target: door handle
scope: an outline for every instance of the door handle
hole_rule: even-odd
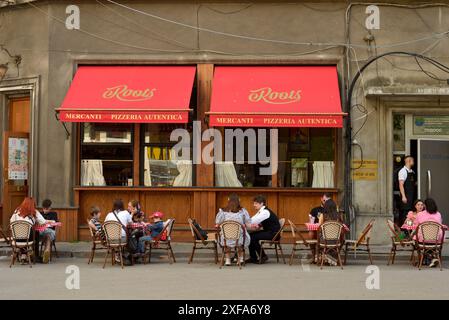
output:
[[[429,170],[427,170],[427,188],[428,186],[427,193],[427,197],[430,197],[431,196],[432,186],[431,171]]]

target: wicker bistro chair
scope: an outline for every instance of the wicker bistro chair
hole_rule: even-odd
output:
[[[282,247],[280,242],[282,233],[285,226],[285,218],[281,218],[280,220],[279,218],[280,228],[278,232],[277,232],[271,240],[260,240],[259,264],[263,263],[261,258],[264,251],[265,250],[275,250],[276,255],[277,263],[279,263],[279,251],[285,265],[286,263],[285,258],[283,252]]]
[[[30,267],[32,267],[31,260],[31,256],[33,256],[33,263],[34,261],[34,241],[30,240],[30,236],[32,235],[32,229],[33,225],[29,222],[22,220],[11,222],[10,227],[12,237],[11,239],[12,255],[10,267],[14,264],[16,259],[19,259],[21,254],[26,253]]]
[[[440,266],[440,270],[442,270],[442,252],[444,240],[445,228],[440,224],[432,221],[428,221],[422,223],[417,226],[416,232],[417,236],[416,241],[416,246],[418,253],[419,263],[418,267],[420,271],[422,265],[423,259],[426,254],[430,254],[437,258]],[[422,240],[418,240],[420,236]]]
[[[355,256],[357,252],[367,252],[370,263],[371,264],[373,264],[373,262],[371,254],[369,240],[370,242],[370,234],[374,224],[375,220],[376,219],[373,219],[369,221],[369,222],[363,230],[358,239],[356,240],[345,240],[345,252],[344,263],[346,266],[347,259],[347,255],[349,250],[353,250]],[[349,248],[350,245],[353,248]]]
[[[8,236],[3,230],[0,225],[0,248],[10,248],[11,246],[11,237]]]
[[[299,229],[297,227],[292,221],[288,219],[294,241],[291,254],[290,257],[289,265],[292,265],[294,257],[296,251],[310,251],[312,255],[312,259],[313,258],[315,253],[314,249],[317,243],[317,240],[315,239],[306,240]],[[299,241],[297,235],[299,235]]]
[[[124,250],[127,244],[127,238],[122,242],[122,234],[121,232],[123,227],[120,222],[114,221],[106,221],[102,227],[105,235],[107,251],[103,267],[104,269],[109,255],[110,253],[112,257],[111,264],[114,265],[115,263],[115,254],[119,252],[120,258],[120,263],[123,270],[123,256]]]
[[[107,245],[103,240],[96,238],[92,229],[89,225],[89,219],[87,219],[87,223],[89,231],[91,238],[92,244],[91,251],[88,262],[89,265],[92,261],[93,262],[95,254],[95,251],[100,250],[106,250],[108,249]]]
[[[411,239],[406,240],[400,239],[401,230],[392,220],[388,219],[386,221],[389,230],[392,243],[392,247],[390,251],[389,259],[387,265],[394,264],[395,259],[397,251],[407,252],[411,252],[410,260],[412,264],[414,263],[415,241]]]
[[[337,256],[339,265],[343,269],[340,252],[343,246],[342,231],[343,233],[343,224],[339,222],[335,221],[327,221],[320,225],[318,236],[318,249],[320,253],[321,257],[320,268],[322,269],[326,255],[331,252],[335,252]]]
[[[217,241],[216,232],[215,234],[215,238],[213,239],[205,239],[194,225],[193,221],[190,217],[188,220],[193,239],[193,245],[192,252],[189,259],[188,263],[190,264],[193,260],[195,251],[196,249],[200,249],[213,250],[214,252],[215,264],[219,263],[218,262],[218,254]]]
[[[243,261],[245,261],[245,249],[244,245],[246,236],[245,226],[235,221],[225,221],[219,225],[221,237],[223,238],[222,254],[219,266],[220,270],[224,264],[224,260],[226,252],[232,253],[233,250],[237,255],[237,263],[240,269],[242,268],[242,264],[240,261],[240,256],[239,251],[241,251],[243,255]],[[236,244],[233,246],[228,246],[229,241],[232,241]],[[243,232],[243,239],[242,243],[239,242],[240,236]]]
[[[145,251],[143,255],[143,263],[145,264],[147,263],[146,259],[148,256],[148,263],[152,262],[151,261],[151,255],[153,250],[163,250],[167,251],[168,258],[170,264],[177,263],[172,249],[171,242],[171,235],[175,221],[176,220],[172,218],[167,220],[164,224],[165,225],[163,229],[159,235],[150,241],[146,241],[145,246]],[[165,233],[165,240],[162,239]]]

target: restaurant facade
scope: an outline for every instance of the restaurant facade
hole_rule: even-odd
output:
[[[381,6],[383,29],[371,30],[345,22],[364,21],[368,4],[350,6],[345,2],[295,4],[281,1],[275,4],[263,1],[234,3],[174,1],[164,2],[142,1],[17,1],[16,5],[0,7],[3,16],[0,35],[0,64],[7,61],[7,71],[0,83],[3,140],[2,221],[5,226],[12,211],[27,193],[40,201],[50,197],[63,223],[58,234],[59,241],[88,240],[87,220],[92,205],[100,206],[104,215],[109,212],[114,199],[139,200],[146,215],[158,210],[175,219],[175,241],[189,239],[188,218],[195,218],[203,227],[213,227],[218,208],[224,206],[230,193],[236,192],[252,214],[252,198],[260,193],[266,196],[269,207],[280,216],[299,224],[308,222],[310,209],[318,205],[322,194],[329,193],[344,207],[346,188],[351,187],[351,210],[345,211],[346,221],[355,235],[371,217],[378,221],[372,237],[379,243],[387,241],[384,219],[394,216],[396,202],[393,177],[402,157],[411,153],[423,161],[434,159],[421,150],[426,148],[444,150],[449,133],[446,129],[448,85],[416,70],[416,61],[394,55],[367,70],[358,85],[350,108],[346,107],[347,88],[353,76],[374,53],[372,40],[366,41],[366,34],[376,38],[375,50],[389,51],[388,44],[401,42],[397,38],[416,39],[417,31],[406,25],[391,26],[397,14],[414,16],[413,9]],[[443,64],[447,41],[431,47],[424,41],[404,44],[404,50],[416,52],[426,49]],[[433,17],[449,13],[445,5],[418,8],[423,20],[437,23]],[[351,116],[351,150],[349,163],[347,157],[348,112]],[[427,164],[447,173],[441,156],[436,164]],[[424,195],[429,186],[427,181],[417,188]],[[435,28],[448,29],[443,18]],[[437,121],[439,132],[430,131]],[[79,29],[72,27],[79,16]],[[437,146],[431,145],[433,140],[442,142]],[[426,166],[417,173],[429,171]]]

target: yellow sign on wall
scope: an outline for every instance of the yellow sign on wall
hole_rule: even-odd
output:
[[[352,163],[352,168],[355,169],[377,169],[378,167],[378,161],[373,159],[364,159],[363,161],[361,160],[353,160]]]
[[[363,161],[361,160],[353,160],[352,162],[353,176],[353,180],[361,180],[374,181],[378,179],[378,161],[374,159],[364,159]]]

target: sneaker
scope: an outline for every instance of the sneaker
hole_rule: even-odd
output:
[[[231,259],[230,258],[226,258],[225,260],[225,264],[226,266],[230,266],[231,264]]]
[[[437,258],[436,260],[434,257],[429,265],[430,269],[431,268],[438,266],[439,262]]]
[[[329,264],[329,265],[333,266],[337,266],[337,260],[334,258],[330,256],[326,256],[327,261]]]
[[[50,254],[50,250],[45,250],[43,254],[42,261],[45,265],[46,264],[49,262]]]
[[[240,257],[240,259],[239,259],[241,264],[244,263],[244,258],[242,257],[244,256]]]

